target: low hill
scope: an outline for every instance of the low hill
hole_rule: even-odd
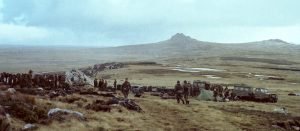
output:
[[[278,39],[273,39],[254,42],[244,43],[216,43],[212,42],[200,41],[185,35],[181,33],[177,33],[169,39],[161,42],[145,44],[134,45],[115,47],[101,49],[101,52],[107,54],[113,52],[118,55],[133,55],[133,56],[137,55],[141,57],[168,57],[191,56],[203,56],[207,57],[211,56],[234,55],[255,55],[259,54],[264,55],[272,54],[281,55],[298,55],[300,51],[300,46],[298,45],[291,44],[282,40]]]
[[[205,58],[212,57],[223,60],[237,60],[239,61],[244,58],[250,58],[250,60],[257,59],[261,60],[270,59],[270,61],[277,60],[281,60],[280,63],[285,63],[284,59],[291,62],[289,63],[300,63],[300,45],[291,44],[282,40],[276,39],[245,43],[220,43],[200,41],[185,35],[181,33],[177,33],[169,39],[154,43],[143,44],[104,48],[70,47],[38,47],[16,46],[4,46],[0,47],[0,71],[8,71],[12,72],[21,71],[25,72],[31,69],[43,71],[57,71],[88,66],[100,63],[119,61],[119,62],[130,61],[150,61],[171,60],[174,58],[183,60],[187,58]],[[249,62],[249,59],[245,60]]]

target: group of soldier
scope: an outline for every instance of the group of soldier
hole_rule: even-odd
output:
[[[95,88],[99,88],[99,90],[105,90],[106,89],[108,85],[107,80],[101,79],[98,80],[96,77],[94,80],[94,86]]]
[[[201,92],[201,88],[206,89],[204,90],[209,90],[213,92],[213,97],[215,101],[217,101],[217,97],[222,98],[222,100],[229,99],[230,99],[231,95],[231,91],[226,85],[225,88],[221,85],[217,84],[211,84],[207,82],[202,83],[205,85],[202,87],[201,87],[197,84],[193,85],[185,80],[184,81],[181,85],[179,80],[177,83],[174,88],[174,90],[177,102],[178,103],[182,102],[184,104],[189,104],[188,96],[198,96]]]
[[[17,74],[2,72],[0,75],[0,82],[1,82],[6,85],[10,85],[11,88],[18,87],[23,88],[28,87],[26,88],[38,87],[42,87],[57,88],[64,87],[68,85],[69,84],[65,83],[65,77],[64,75],[54,74],[33,74],[33,71],[31,70],[27,73],[17,73]]]
[[[21,88],[28,87],[26,88],[36,87],[40,87],[59,88],[64,87],[68,85],[65,81],[66,78],[65,75],[55,74],[34,74],[33,76],[33,71],[31,70],[27,73],[19,73],[15,74],[9,73],[4,72],[0,73],[0,82],[10,86],[12,88],[19,86]],[[189,104],[188,96],[198,96],[201,92],[199,85],[193,85],[185,80],[184,80],[182,84],[178,80],[177,83],[174,89],[176,97],[176,99],[178,103],[182,102],[184,104]],[[213,96],[216,100],[217,97],[220,97],[224,99],[230,97],[230,90],[226,87],[224,90],[223,86],[215,84],[205,83],[204,84],[204,89],[213,91]],[[131,88],[130,81],[129,83],[128,78],[127,77],[121,86],[121,91],[123,94],[125,98],[127,98]],[[107,80],[101,79],[97,80],[95,77],[94,82],[94,86],[98,88],[100,89],[98,90],[103,90],[107,89],[108,85]],[[117,87],[117,82],[115,79],[113,85],[116,90]]]
[[[125,80],[121,86],[121,91],[124,96],[124,98],[128,98],[129,93],[131,89],[131,85],[129,81],[128,82],[128,78],[125,78]],[[107,80],[101,79],[98,80],[96,77],[94,80],[94,87],[99,89],[100,90],[106,90],[108,86]],[[113,85],[114,89],[117,89],[117,81],[115,78]]]
[[[188,95],[189,97],[190,91],[192,88],[192,86],[189,81],[188,83],[186,80],[182,83],[184,84],[180,84],[180,81],[177,81],[177,84],[175,85],[175,89],[174,89],[176,97],[177,103],[180,103],[180,101],[184,104],[189,104]]]
[[[207,83],[207,85],[206,83],[204,89],[212,91],[213,93],[214,100],[215,100],[216,102],[218,97],[224,99],[222,100],[228,99],[231,95],[231,90],[227,88],[229,87],[225,86],[225,89],[224,86],[217,84],[211,84]]]

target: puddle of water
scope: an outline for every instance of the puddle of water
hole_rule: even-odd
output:
[[[224,70],[215,69],[209,68],[188,68],[177,66],[175,67],[170,67],[172,71],[173,70],[184,72],[195,72],[206,71],[217,72],[226,71]]]
[[[264,77],[266,75],[253,75],[256,77]]]
[[[204,76],[211,79],[220,79],[222,77],[218,77],[214,75],[202,75]]]
[[[201,72],[199,71],[191,70],[177,69],[170,69],[173,70],[183,72],[187,72],[194,73]]]
[[[209,68],[186,68],[189,69],[193,70],[206,71],[224,71],[226,70],[221,70]]]
[[[256,77],[267,77],[265,78],[272,77],[276,77],[278,76],[273,76],[261,75],[253,75]]]

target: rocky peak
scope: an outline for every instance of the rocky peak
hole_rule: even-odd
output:
[[[171,37],[170,40],[173,41],[180,42],[193,41],[197,41],[189,36],[187,36],[182,33],[177,33]]]

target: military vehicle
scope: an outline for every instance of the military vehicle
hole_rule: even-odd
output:
[[[244,85],[235,85],[232,91],[232,95],[231,93],[232,99],[237,100],[244,100],[255,101],[266,102],[270,102],[274,103],[277,102],[278,99],[276,94],[270,94],[266,88],[255,88],[250,86]]]
[[[254,97],[256,101],[270,102],[275,103],[277,102],[278,98],[276,94],[269,93],[268,89],[264,88],[256,88],[254,91]]]

